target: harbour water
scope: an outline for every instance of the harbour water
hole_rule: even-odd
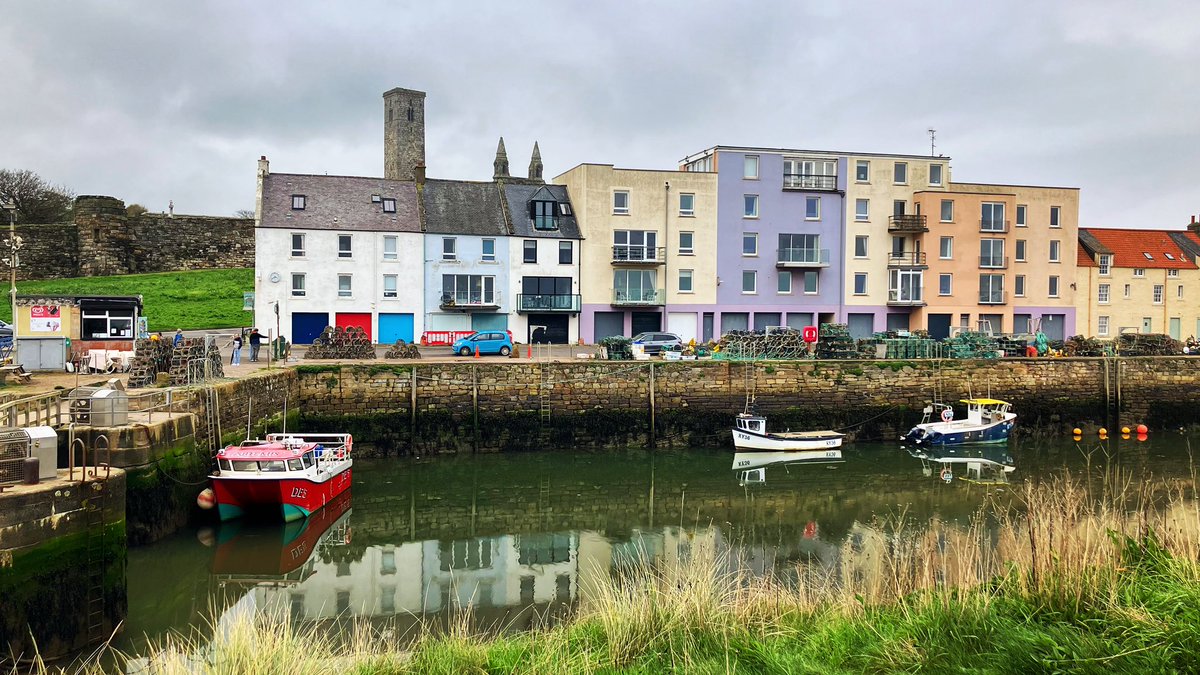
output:
[[[936,522],[965,524],[990,500],[1013,498],[1023,481],[1038,480],[1067,467],[1077,474],[1118,471],[1134,479],[1191,476],[1190,439],[1180,433],[1162,433],[1143,443],[1135,440],[1087,441],[1013,439],[1006,447],[1016,471],[964,481],[965,465],[947,477],[938,466],[910,456],[895,443],[847,445],[842,463],[768,467],[764,476],[742,476],[731,470],[731,450],[580,452],[561,449],[530,453],[357,461],[351,494],[305,522],[282,525],[227,524],[191,528],[152,545],[130,549],[128,565],[128,618],[116,645],[127,653],[141,653],[147,642],[174,632],[207,634],[245,613],[280,612],[297,623],[326,622],[342,617],[395,622],[401,628],[442,624],[468,607],[477,626],[518,630],[560,620],[588,593],[590,583],[638,565],[687,556],[697,546],[720,550],[748,569],[785,576],[798,566],[836,566],[843,551],[880,519],[902,519],[917,528]]]

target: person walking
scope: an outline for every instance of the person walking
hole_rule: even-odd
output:
[[[250,361],[257,362],[258,360],[262,337],[257,328],[252,328],[249,338],[250,352]]]
[[[240,365],[241,350],[243,345],[241,334],[237,333],[231,341],[232,348],[231,365],[236,366]]]

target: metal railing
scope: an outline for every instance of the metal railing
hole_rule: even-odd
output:
[[[888,220],[888,232],[896,232],[924,233],[928,231],[926,216],[922,214],[901,214],[890,216]]]
[[[612,305],[617,306],[660,306],[665,304],[665,289],[636,291],[620,290],[614,289],[613,296]]]
[[[612,263],[617,264],[665,264],[666,248],[643,245],[614,245]]]
[[[980,291],[979,304],[992,304],[996,305],[1001,304],[1005,304],[1007,295],[1006,292],[1001,290],[1002,291]]]
[[[541,311],[564,312],[580,312],[580,294],[517,294],[517,312]]]
[[[785,173],[783,176],[783,189],[788,190],[837,190],[837,175],[813,174],[803,174]]]
[[[980,224],[980,232],[1007,232],[1009,229],[1009,220],[989,219],[981,219]]]
[[[59,390],[15,400],[0,404],[0,418],[8,427],[53,426],[69,421],[69,406],[65,403],[66,390]]]
[[[926,265],[926,252],[891,252],[888,256],[887,263],[889,267],[901,267],[922,266]]]
[[[979,263],[979,267],[989,269],[1006,269],[1008,265],[1008,258],[1005,256],[980,256]]]
[[[830,262],[830,249],[796,248],[778,248],[777,266],[827,266]]]

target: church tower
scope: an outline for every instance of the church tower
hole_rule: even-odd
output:
[[[388,179],[405,180],[414,180],[417,166],[425,166],[425,123],[424,112],[425,92],[400,88],[395,88],[383,94],[385,109],[384,148],[384,177]]]
[[[495,158],[493,163],[494,171],[493,179],[495,180],[510,177],[509,170],[509,164],[503,139],[504,138],[500,137]]]
[[[528,179],[531,181],[544,182],[543,173],[544,168],[537,141],[535,141],[528,170]]]

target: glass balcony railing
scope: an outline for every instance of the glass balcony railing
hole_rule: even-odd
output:
[[[517,299],[517,312],[580,312],[580,294],[518,294]]]
[[[783,179],[783,188],[786,190],[837,190],[837,175],[811,174],[784,174]]]
[[[830,249],[794,248],[779,248],[778,252],[777,267],[811,267],[828,266],[830,262]]]
[[[665,304],[665,289],[647,289],[643,290],[631,289],[614,289],[613,294],[613,299],[611,304],[615,306],[660,306]]]

